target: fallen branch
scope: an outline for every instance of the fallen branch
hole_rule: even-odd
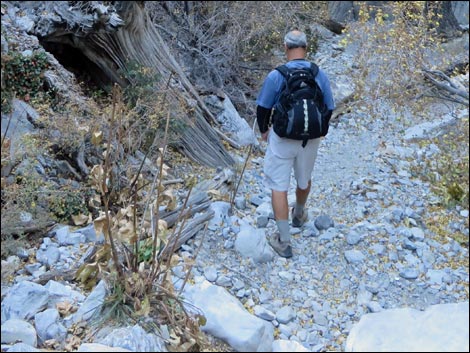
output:
[[[165,259],[172,255],[171,252],[177,250],[187,241],[199,232],[204,226],[205,222],[209,221],[214,215],[214,211],[209,211],[202,214],[198,215],[187,223],[181,231],[178,228],[173,234],[175,235],[168,239],[168,242],[161,252],[159,257]]]
[[[445,74],[441,71],[437,70],[430,70],[423,67],[423,74],[433,85],[439,89],[456,96],[463,98],[463,100],[459,99],[454,100],[462,104],[469,105],[469,92],[460,84]],[[448,99],[450,97],[445,97]]]

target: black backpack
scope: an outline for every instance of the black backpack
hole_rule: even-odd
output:
[[[327,135],[328,129],[327,108],[324,103],[323,94],[320,88],[316,83],[315,78],[319,70],[317,64],[311,63],[309,68],[304,68],[290,69],[286,65],[282,65],[276,68],[286,79],[285,85],[280,94],[279,100],[273,108],[272,122],[274,130],[278,136],[296,140],[303,140],[302,146],[305,146],[309,139],[312,139]]]

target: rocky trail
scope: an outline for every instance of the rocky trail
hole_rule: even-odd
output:
[[[356,111],[344,115],[330,127],[330,132],[321,143],[312,181],[312,190],[307,203],[309,220],[302,228],[292,228],[293,258],[279,258],[265,241],[275,230],[270,201],[270,191],[263,186],[263,143],[253,150],[243,175],[232,212],[227,201],[214,201],[210,207],[214,212],[207,231],[199,233],[184,244],[178,252],[182,263],[173,268],[175,286],[179,287],[186,276],[185,258],[193,260],[190,279],[182,292],[186,300],[203,312],[207,320],[203,330],[226,343],[235,351],[422,351],[468,351],[468,316],[469,284],[468,249],[451,239],[434,234],[425,223],[437,201],[428,184],[416,177],[412,168],[437,153],[435,145],[421,146],[418,142],[429,137],[432,131],[419,132],[420,120],[405,125],[392,115],[370,116],[359,107]],[[39,351],[47,340],[64,341],[71,326],[98,313],[106,295],[106,287],[101,281],[91,293],[85,294],[72,282],[49,281],[45,286],[34,281],[51,269],[66,271],[76,264],[99,238],[90,227],[74,231],[64,227],[44,237],[38,249],[24,250],[2,263],[2,279],[6,273],[12,281],[7,285],[2,281],[2,351]],[[84,342],[73,349],[80,351],[165,351],[163,342],[170,337],[163,326],[155,332],[145,332],[138,325],[121,330],[105,329],[90,342]],[[353,60],[347,53],[332,55],[339,47],[330,41],[321,46],[316,58],[330,75],[336,92],[346,95],[340,88],[341,76]],[[449,234],[458,230],[468,236],[468,209],[449,210],[458,220],[449,225]],[[60,315],[54,305],[66,299],[78,304],[78,311],[68,316]],[[442,107],[444,117],[459,119],[469,112],[457,110],[447,113]],[[360,320],[376,313],[368,323],[358,329]],[[294,184],[293,179],[288,201],[294,202]],[[19,262],[32,257],[37,261],[24,266]],[[239,161],[246,157],[240,151]]]

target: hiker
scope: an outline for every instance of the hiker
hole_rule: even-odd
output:
[[[269,240],[270,244],[279,255],[286,258],[292,257],[291,238],[289,228],[289,219],[288,190],[290,182],[292,168],[296,182],[296,201],[291,213],[293,227],[300,227],[307,221],[308,215],[305,206],[311,187],[311,179],[318,150],[321,141],[321,137],[309,139],[306,144],[302,141],[280,136],[276,134],[270,121],[273,108],[279,100],[283,88],[286,84],[286,80],[279,70],[272,70],[265,79],[256,101],[257,105],[257,123],[263,140],[268,142],[264,162],[265,184],[271,189],[272,205],[274,216],[278,230]],[[310,62],[306,60],[307,48],[307,38],[304,32],[297,30],[293,30],[284,35],[284,47],[287,59],[286,66],[290,68],[309,68]],[[319,68],[315,80],[322,92],[325,109],[322,116],[323,122],[327,124],[326,129],[321,135],[326,135],[328,128],[328,123],[335,106],[329,80],[324,71]]]

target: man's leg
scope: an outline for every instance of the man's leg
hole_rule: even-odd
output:
[[[304,208],[311,188],[311,182],[309,179],[307,189],[302,189],[297,186],[296,191],[296,203],[294,208],[293,217],[300,219],[303,217]]]
[[[290,237],[288,215],[288,206],[287,191],[280,191],[272,190],[272,204],[274,215],[276,222],[280,234],[280,238],[281,242],[290,242]]]
[[[278,191],[272,190],[272,202],[273,210],[275,218],[279,233],[279,237],[276,235],[269,241],[274,250],[282,257],[289,258],[293,256],[292,249],[290,242],[291,241],[290,236],[288,216],[288,208],[287,191]]]
[[[311,180],[315,162],[321,140],[321,138],[317,138],[308,141],[307,145],[298,154],[294,162],[294,172],[297,184],[296,193],[296,204],[293,211],[292,224],[295,227],[301,227],[307,219],[307,214],[305,207],[311,188]]]
[[[264,169],[266,184],[271,190],[271,199],[274,216],[278,230],[269,240],[269,243],[276,252],[282,257],[289,258],[293,256],[290,236],[289,213],[287,193],[290,183],[291,172],[294,160],[294,154],[290,159],[288,155],[282,158],[274,154],[269,144],[266,152]]]

